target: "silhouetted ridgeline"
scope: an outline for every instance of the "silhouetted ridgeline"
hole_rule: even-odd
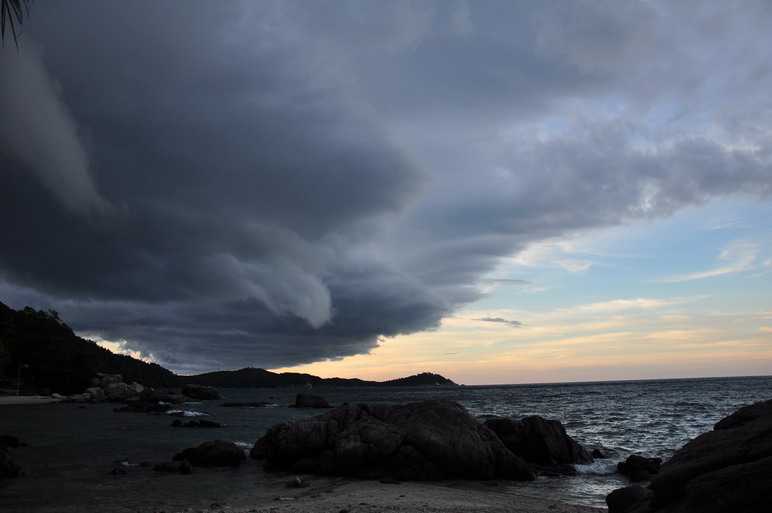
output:
[[[332,378],[326,379],[307,374],[293,373],[275,373],[262,369],[248,368],[235,371],[222,371],[190,376],[178,376],[157,364],[144,362],[125,355],[117,355],[89,340],[76,336],[55,311],[36,310],[30,307],[17,311],[0,302],[0,388],[15,388],[17,378],[21,372],[22,394],[46,394],[56,392],[66,395],[81,392],[90,385],[91,378],[97,373],[120,374],[127,383],[134,381],[148,387],[179,387],[186,383],[235,388],[270,388],[320,386],[350,387],[363,386],[407,386],[456,385],[451,381],[437,374],[426,373],[384,382],[367,381],[359,379]]]
[[[234,371],[220,371],[191,376],[182,377],[186,382],[195,384],[231,388],[271,388],[294,387],[294,388],[328,386],[334,387],[415,386],[455,385],[454,382],[437,374],[425,373],[383,382],[370,381],[354,378],[322,378],[308,374],[296,373],[275,373],[263,369],[245,368]]]
[[[112,353],[93,342],[76,336],[55,311],[34,310],[30,307],[17,311],[0,302],[0,378],[5,385],[21,375],[22,393],[33,394],[61,393],[68,394],[80,392],[89,385],[91,378],[97,373],[121,374],[126,382],[134,381],[150,387],[177,386],[180,380],[175,374],[159,365]]]

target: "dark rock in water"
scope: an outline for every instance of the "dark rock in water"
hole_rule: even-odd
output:
[[[23,469],[16,463],[4,452],[0,450],[0,478],[14,478],[21,477],[24,473]]]
[[[599,449],[595,449],[591,452],[591,456],[595,459],[605,459],[609,457]]]
[[[193,473],[193,469],[192,465],[187,461],[189,460],[183,460],[179,465],[179,472],[184,475],[189,475]]]
[[[108,473],[115,476],[122,475],[126,475],[128,474],[128,470],[126,468],[122,467],[115,467]]]
[[[173,461],[177,461],[188,460],[191,465],[196,466],[205,466],[236,467],[240,465],[246,458],[243,450],[233,443],[220,440],[215,440],[206,442],[194,448],[188,448],[177,454],[173,457]]]
[[[647,504],[653,496],[653,491],[638,485],[613,490],[606,498],[606,503],[608,507],[609,513],[634,513],[638,504]]]
[[[153,468],[154,471],[163,472],[170,472],[191,473],[189,472],[185,472],[181,470],[186,462],[184,459],[183,461],[179,461],[163,462],[155,465]],[[186,466],[190,467],[189,462]]]
[[[172,427],[192,427],[215,428],[223,427],[220,423],[203,419],[197,420],[191,420],[185,423],[184,423],[179,419],[175,419],[171,424]]]
[[[547,420],[539,416],[530,416],[519,421],[502,418],[492,418],[485,421],[485,425],[494,431],[508,449],[529,463],[543,465],[589,464],[594,461],[592,455],[567,434],[563,425],[557,420]]]
[[[20,447],[21,443],[19,439],[11,435],[0,435],[0,446],[4,446],[10,448],[15,448]]]
[[[744,407],[715,425],[714,430],[698,436],[676,452],[673,457],[662,466],[658,474],[653,477],[649,486],[651,496],[637,498],[634,493],[615,491],[615,509],[609,509],[610,513],[630,512],[641,513],[659,512],[678,513],[768,512],[772,503],[772,399]],[[625,503],[619,498],[629,495],[630,502]]]
[[[648,458],[634,454],[629,456],[625,462],[619,462],[617,467],[620,473],[627,477],[634,482],[647,481],[651,479],[653,475],[657,474],[660,470],[662,461],[661,458]]]
[[[203,400],[214,400],[221,399],[221,397],[217,390],[213,387],[200,385],[186,384],[182,389],[182,394],[191,398]]]
[[[460,477],[483,479],[496,478],[530,480],[534,478],[524,461],[510,452],[492,431],[476,420],[459,404],[451,401],[431,400],[417,403],[396,405],[384,404],[348,404],[313,418],[275,425],[256,443],[251,452],[252,458],[266,458],[269,464],[299,472],[345,475],[363,478],[380,478],[389,477],[400,480],[426,480]]]
[[[226,402],[219,405],[222,407],[232,407],[249,408],[262,407],[266,407],[271,405],[271,403],[262,401],[258,401],[256,402]]]
[[[296,397],[296,401],[294,407],[299,408],[331,408],[331,405],[323,398],[319,396],[313,394],[307,393],[298,393]]]
[[[185,402],[185,396],[177,394],[171,391],[145,388],[139,394],[140,399],[145,403],[155,403],[164,406],[172,404],[179,404]]]

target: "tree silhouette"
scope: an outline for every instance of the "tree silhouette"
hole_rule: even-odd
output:
[[[5,39],[6,23],[9,24],[17,50],[18,50],[18,38],[20,35],[17,31],[17,24],[22,25],[25,15],[29,17],[29,10],[32,0],[1,0],[0,25],[0,38],[4,47]]]

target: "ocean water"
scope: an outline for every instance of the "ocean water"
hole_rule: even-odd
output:
[[[288,475],[265,472],[258,462],[250,461],[238,469],[204,469],[191,476],[154,473],[148,463],[171,460],[172,454],[215,438],[234,441],[248,450],[269,427],[277,423],[312,416],[316,411],[288,408],[298,390],[284,389],[222,389],[223,401],[188,403],[180,408],[176,415],[201,416],[226,424],[222,429],[171,428],[172,416],[112,412],[113,405],[52,405],[0,406],[0,434],[13,434],[30,445],[14,451],[12,457],[28,471],[22,479],[0,481],[0,503],[5,511],[177,511],[196,504],[203,508],[218,502],[237,504],[269,500],[282,493]],[[570,436],[589,449],[600,449],[610,457],[579,467],[575,476],[541,477],[534,482],[500,482],[497,491],[548,498],[569,503],[605,507],[604,497],[612,490],[630,484],[616,470],[617,463],[633,453],[668,459],[674,451],[696,436],[711,429],[717,421],[744,405],[772,398],[772,377],[750,377],[521,385],[403,388],[319,388],[311,390],[336,405],[348,402],[380,402],[399,403],[441,398],[457,401],[481,421],[492,415],[517,419],[531,415],[560,420]],[[236,408],[220,406],[224,402],[268,401],[272,406],[261,408]],[[306,479],[324,484],[332,479],[305,475]],[[110,475],[110,471],[118,466],[128,474]]]

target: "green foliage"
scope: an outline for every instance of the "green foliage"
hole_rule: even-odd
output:
[[[16,378],[16,373],[20,370],[22,383],[28,393],[47,393],[58,392],[63,394],[80,393],[89,385],[90,379],[97,373],[121,374],[126,382],[136,381],[146,386],[179,386],[179,381],[176,375],[158,365],[137,360],[128,356],[114,354],[91,341],[80,338],[61,320],[58,313],[52,310],[36,310],[28,306],[18,312],[0,303],[0,373],[5,372],[6,378]],[[8,356],[3,356],[4,349]]]
[[[10,353],[10,345],[4,338],[0,337],[0,380],[10,379],[9,373],[10,363],[11,354]]]

